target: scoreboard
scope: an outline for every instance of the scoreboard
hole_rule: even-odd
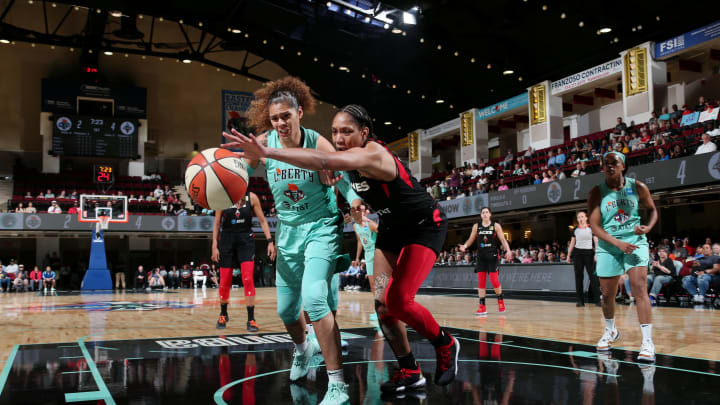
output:
[[[137,157],[138,129],[139,124],[136,119],[104,117],[78,116],[65,115],[54,117],[52,148],[54,154],[66,156],[110,157],[121,158],[133,158]]]

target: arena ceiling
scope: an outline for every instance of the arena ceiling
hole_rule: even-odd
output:
[[[540,1],[536,0],[456,1],[391,0],[387,3],[370,0],[271,0],[77,1],[1,0],[0,39],[90,49],[168,57],[203,63],[260,80],[274,79],[258,68],[267,59],[306,81],[320,99],[338,106],[350,103],[364,104],[376,118],[376,133],[387,140],[398,139],[413,129],[433,126],[453,118],[464,109],[486,106],[521,93],[529,86],[545,79],[557,79],[617,57],[620,51],[650,40],[659,41],[715,21],[718,13],[696,7],[684,7],[676,1]],[[405,24],[404,13],[413,16],[416,24]],[[612,30],[601,34],[603,27]]]

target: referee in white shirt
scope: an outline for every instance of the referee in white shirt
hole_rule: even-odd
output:
[[[580,307],[584,306],[584,272],[587,271],[590,281],[590,289],[592,294],[592,298],[597,306],[601,305],[600,300],[599,281],[595,271],[595,248],[597,245],[597,237],[593,236],[592,231],[587,222],[587,214],[583,211],[579,211],[576,215],[577,225],[574,229],[568,250],[568,263],[574,263],[575,280],[577,300],[576,306]]]

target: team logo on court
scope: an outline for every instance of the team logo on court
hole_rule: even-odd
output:
[[[626,211],[622,210],[618,210],[618,211],[614,216],[614,220],[619,223],[621,224],[625,222],[629,219],[629,215],[624,212]]]
[[[81,303],[58,305],[49,305],[44,304],[36,307],[43,311],[66,310],[85,310],[91,312],[106,311],[149,311],[161,309],[181,309],[196,308],[195,304],[185,304],[169,301],[144,301],[132,302],[128,301],[124,302],[120,301],[93,301]],[[31,309],[35,307],[31,306]]]
[[[70,130],[72,126],[72,122],[69,118],[65,117],[60,117],[57,121],[56,123],[56,127],[61,131],[66,131]]]
[[[715,153],[711,158],[708,163],[708,169],[709,173],[712,177],[716,179],[720,179],[720,153]]]
[[[552,203],[557,203],[560,199],[562,195],[562,188],[559,183],[555,182],[554,182],[549,185],[549,186],[547,190],[547,196],[548,200]]]
[[[130,135],[134,133],[135,131],[135,126],[132,122],[128,121],[124,121],[120,126],[120,131],[125,135]]]
[[[296,203],[301,200],[304,199],[304,192],[301,190],[299,190],[298,186],[294,184],[288,184],[288,190],[284,191],[284,195]]]

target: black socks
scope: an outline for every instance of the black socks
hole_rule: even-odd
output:
[[[485,305],[485,297],[479,297],[479,304],[481,305]]]
[[[254,317],[254,306],[248,306],[247,309],[248,317],[248,321],[252,321],[255,320]]]
[[[434,347],[438,348],[439,347],[443,347],[449,345],[452,341],[451,337],[443,330],[441,329],[439,334],[431,343]]]
[[[411,352],[404,356],[398,357],[398,362],[401,368],[415,370],[419,367],[418,366],[412,352]]]
[[[220,315],[226,316],[228,315],[227,310],[227,303],[221,303],[221,310]]]

